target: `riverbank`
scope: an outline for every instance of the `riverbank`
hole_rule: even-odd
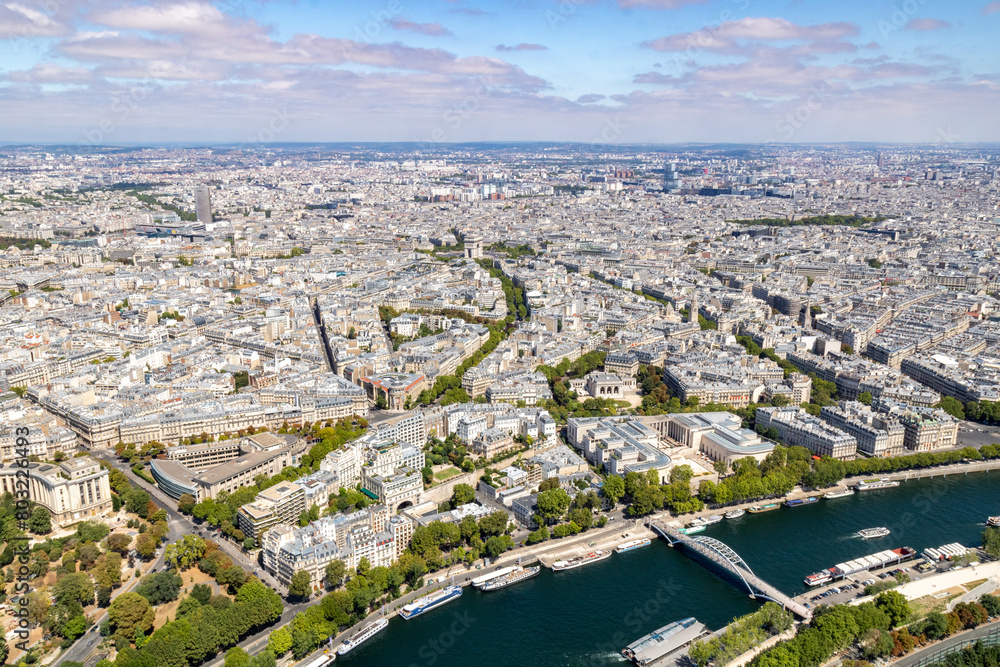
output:
[[[1000,459],[987,461],[978,461],[921,469],[871,475],[856,476],[844,479],[836,485],[820,489],[807,489],[796,487],[786,495],[769,498],[758,498],[704,509],[700,511],[676,516],[675,518],[685,524],[696,518],[701,518],[738,509],[748,510],[752,506],[770,503],[783,503],[789,500],[806,498],[812,496],[822,499],[823,494],[846,487],[853,487],[859,482],[873,478],[887,479],[904,483],[911,480],[939,478],[1000,470]],[[657,519],[672,516],[668,513],[660,513],[652,516]],[[878,493],[875,491],[857,492],[863,495]]]

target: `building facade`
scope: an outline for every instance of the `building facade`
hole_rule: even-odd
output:
[[[25,489],[30,500],[43,506],[50,512],[54,525],[61,526],[106,515],[112,510],[111,492],[108,471],[102,468],[97,461],[89,457],[78,457],[56,465],[41,463],[29,463],[27,469],[10,462],[0,465],[0,491],[21,497]]]

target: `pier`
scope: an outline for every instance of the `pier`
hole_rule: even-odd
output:
[[[665,539],[670,546],[682,545],[686,552],[698,554],[738,578],[749,590],[751,597],[761,598],[775,602],[805,621],[811,620],[812,612],[802,604],[796,601],[756,575],[739,555],[724,543],[709,537],[689,537],[679,532],[677,528],[669,525],[653,522],[649,527],[656,533]]]

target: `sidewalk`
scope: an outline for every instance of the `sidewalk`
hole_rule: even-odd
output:
[[[895,589],[911,600],[941,592],[953,587],[981,579],[1000,579],[1000,562],[993,562],[971,567],[964,567],[960,569],[926,577],[919,580],[904,584]]]

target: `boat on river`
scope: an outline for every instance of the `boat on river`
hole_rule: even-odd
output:
[[[749,508],[749,512],[753,514],[767,512],[779,509],[780,505],[776,503],[769,503],[762,505],[755,505]]]

